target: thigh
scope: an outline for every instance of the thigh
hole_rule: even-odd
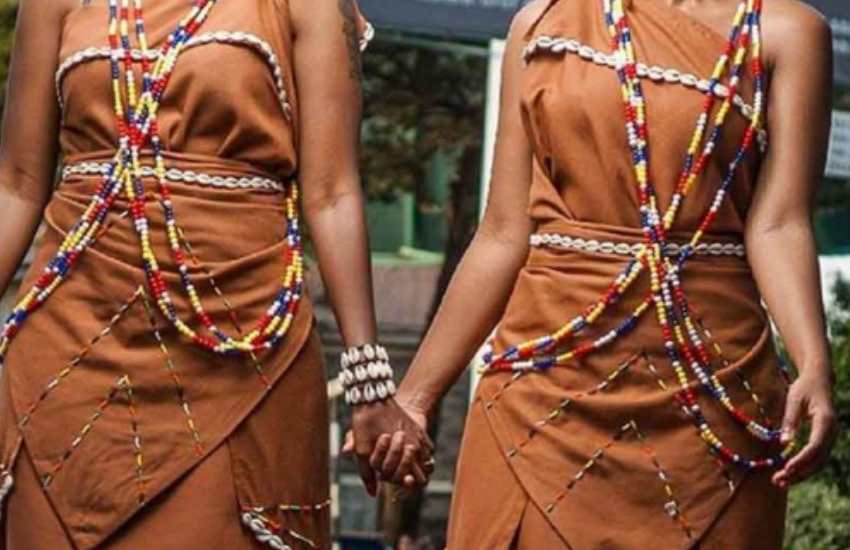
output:
[[[54,512],[42,487],[26,447],[23,446],[16,461],[14,469],[15,484],[8,498],[5,513],[5,543],[8,550],[49,548],[53,550],[72,550],[73,548],[61,522]]]
[[[160,550],[181,550],[194,547],[205,548],[226,548],[230,550],[257,550],[253,536],[244,530],[241,523],[235,491],[228,447],[225,443],[215,451],[182,479],[153,501],[105,542],[104,547],[114,550],[147,550],[155,540],[154,547]],[[16,484],[6,506],[6,549],[11,550],[40,549],[61,550],[73,550],[73,546],[41,487],[36,472],[24,447],[15,466]]]
[[[570,546],[562,539],[560,535],[547,520],[537,506],[529,502],[526,507],[512,546],[512,550],[570,550]]]
[[[447,543],[448,550],[460,550],[484,548],[495,550],[508,548],[528,501],[528,497],[504,459],[482,409],[481,400],[476,398],[471,406],[464,433],[453,492]]]
[[[696,547],[699,550],[720,550],[757,548],[761,550],[779,550],[783,549],[784,527],[787,504],[787,493],[773,486],[770,480],[770,472],[765,471],[752,474],[743,481],[735,496],[703,536]]]
[[[185,477],[153,502],[108,540],[106,546],[111,550],[147,550],[152,540],[157,541],[156,547],[161,550],[179,550],[189,548],[226,548],[230,550],[253,550],[257,548],[253,536],[244,529],[240,520],[240,513],[234,485],[229,446],[224,443]]]

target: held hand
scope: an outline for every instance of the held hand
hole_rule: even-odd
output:
[[[427,436],[427,419],[425,414],[409,406],[402,401],[396,401],[400,409],[418,426],[425,441],[425,445],[421,452],[417,454],[410,449],[403,443],[400,431],[394,434],[384,433],[378,439],[369,460],[370,464],[379,474],[382,478],[407,488],[422,487],[427,484],[428,480],[434,469],[433,444]]]
[[[790,485],[804,480],[819,471],[827,461],[831,450],[837,436],[838,428],[832,400],[832,384],[828,370],[801,375],[791,386],[788,396],[782,428],[782,443],[787,444],[794,440],[802,421],[806,420],[811,426],[809,439],[805,446],[785,464],[783,468],[774,474],[772,480],[777,487],[786,488]]]
[[[380,479],[410,487],[425,485],[433,469],[432,453],[433,445],[425,432],[422,424],[412,419],[393,398],[383,402],[357,406],[354,410],[352,431],[347,434],[343,452],[356,455],[359,472],[368,493],[373,497],[377,491],[377,483]]]

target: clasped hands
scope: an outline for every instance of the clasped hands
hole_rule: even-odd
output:
[[[379,482],[384,481],[409,489],[425,486],[434,470],[434,446],[426,432],[427,421],[425,413],[400,405],[394,398],[381,402],[356,406],[353,412],[352,428],[346,435],[343,452],[355,458],[360,476],[370,496],[376,496]]]

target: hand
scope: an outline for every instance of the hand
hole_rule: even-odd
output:
[[[433,444],[427,436],[427,414],[401,399],[397,396],[395,401],[404,412],[420,429],[426,440],[426,453],[420,453],[420,461],[416,461],[416,455],[408,453],[399,439],[399,433],[394,434],[384,433],[377,440],[369,460],[370,465],[384,478],[409,488],[426,485],[434,469]]]
[[[807,370],[791,385],[787,400],[781,439],[783,444],[791,443],[795,438],[801,423],[804,418],[811,424],[811,433],[805,446],[785,464],[783,468],[773,475],[772,480],[777,487],[786,488],[791,484],[797,483],[813,475],[823,467],[827,460],[838,433],[838,427],[832,399],[832,381],[828,370],[812,371]]]
[[[433,451],[433,444],[425,432],[423,424],[413,420],[394,399],[382,402],[354,407],[353,429],[347,433],[343,453],[356,455],[359,472],[368,493],[373,497],[377,492],[378,478],[409,487],[426,484],[433,469],[433,462],[431,458]]]

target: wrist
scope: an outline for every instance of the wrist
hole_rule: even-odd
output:
[[[369,403],[362,403],[351,406],[352,416],[355,419],[359,417],[373,415],[371,414],[379,413],[387,408],[392,398],[386,400]]]
[[[354,407],[370,405],[383,402],[392,398],[396,392],[393,370],[386,349],[379,345],[373,344],[367,344],[349,348],[341,354],[339,380],[344,392],[346,404]]]
[[[438,393],[409,387],[410,386],[402,382],[395,397],[395,399],[400,405],[406,409],[415,411],[429,418],[436,409],[441,397]]]
[[[797,368],[799,374],[798,379],[808,380],[827,384],[833,386],[835,382],[835,373],[829,362],[820,362],[816,363],[811,363]]]

